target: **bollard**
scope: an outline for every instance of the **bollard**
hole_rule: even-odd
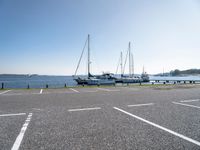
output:
[[[46,88],[48,88],[48,84],[46,84]]]
[[[84,88],[84,83],[82,85]]]
[[[27,89],[30,89],[30,87],[28,83]]]
[[[195,84],[195,81],[193,81],[193,84]]]
[[[186,84],[186,81],[184,81],[184,84]]]
[[[4,89],[4,83],[2,83],[2,88],[0,89]]]
[[[66,82],[64,86],[66,88],[67,87],[66,84]]]
[[[141,81],[140,84],[141,86]]]
[[[152,81],[152,85],[154,85],[154,83]]]

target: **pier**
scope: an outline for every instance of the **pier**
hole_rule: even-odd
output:
[[[173,79],[167,80],[160,79],[162,80],[150,80],[151,83],[165,83],[178,84],[182,84],[180,83],[187,84],[200,84],[200,80],[177,80]]]

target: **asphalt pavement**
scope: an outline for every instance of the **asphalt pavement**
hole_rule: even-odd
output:
[[[34,150],[61,150],[65,149],[80,150],[119,149],[123,150],[130,149],[137,149],[141,150],[150,149],[200,149],[200,85],[167,85],[165,86],[141,86],[119,87],[102,87],[80,88],[46,89],[24,89],[18,90],[14,89],[6,90],[0,90],[0,149],[25,150],[29,149]]]

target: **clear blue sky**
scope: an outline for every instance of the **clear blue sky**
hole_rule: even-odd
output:
[[[115,72],[120,52],[127,50],[128,42],[131,41],[134,56],[136,73],[141,73],[144,64],[145,70],[150,74],[162,72],[163,70],[168,71],[178,68],[179,69],[200,68],[200,0],[169,0],[165,1],[155,0],[64,0],[0,0],[0,69],[0,73],[35,74],[62,75],[73,75],[88,33],[91,35],[91,41],[92,73],[100,73],[103,71]],[[86,56],[85,54],[78,73],[82,74],[86,73]]]

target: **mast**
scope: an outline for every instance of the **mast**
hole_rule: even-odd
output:
[[[129,53],[129,77],[131,77],[131,49],[130,45],[131,43],[129,41],[129,47],[128,45]]]
[[[143,75],[145,73],[144,66],[143,67]]]
[[[88,33],[88,77],[90,77],[90,35]]]
[[[134,76],[134,62],[133,53],[131,53],[132,61],[132,76]]]
[[[164,66],[163,68],[163,77],[164,75]]]
[[[121,51],[120,56],[121,63],[120,61],[121,69],[121,78],[123,75],[123,55]]]

